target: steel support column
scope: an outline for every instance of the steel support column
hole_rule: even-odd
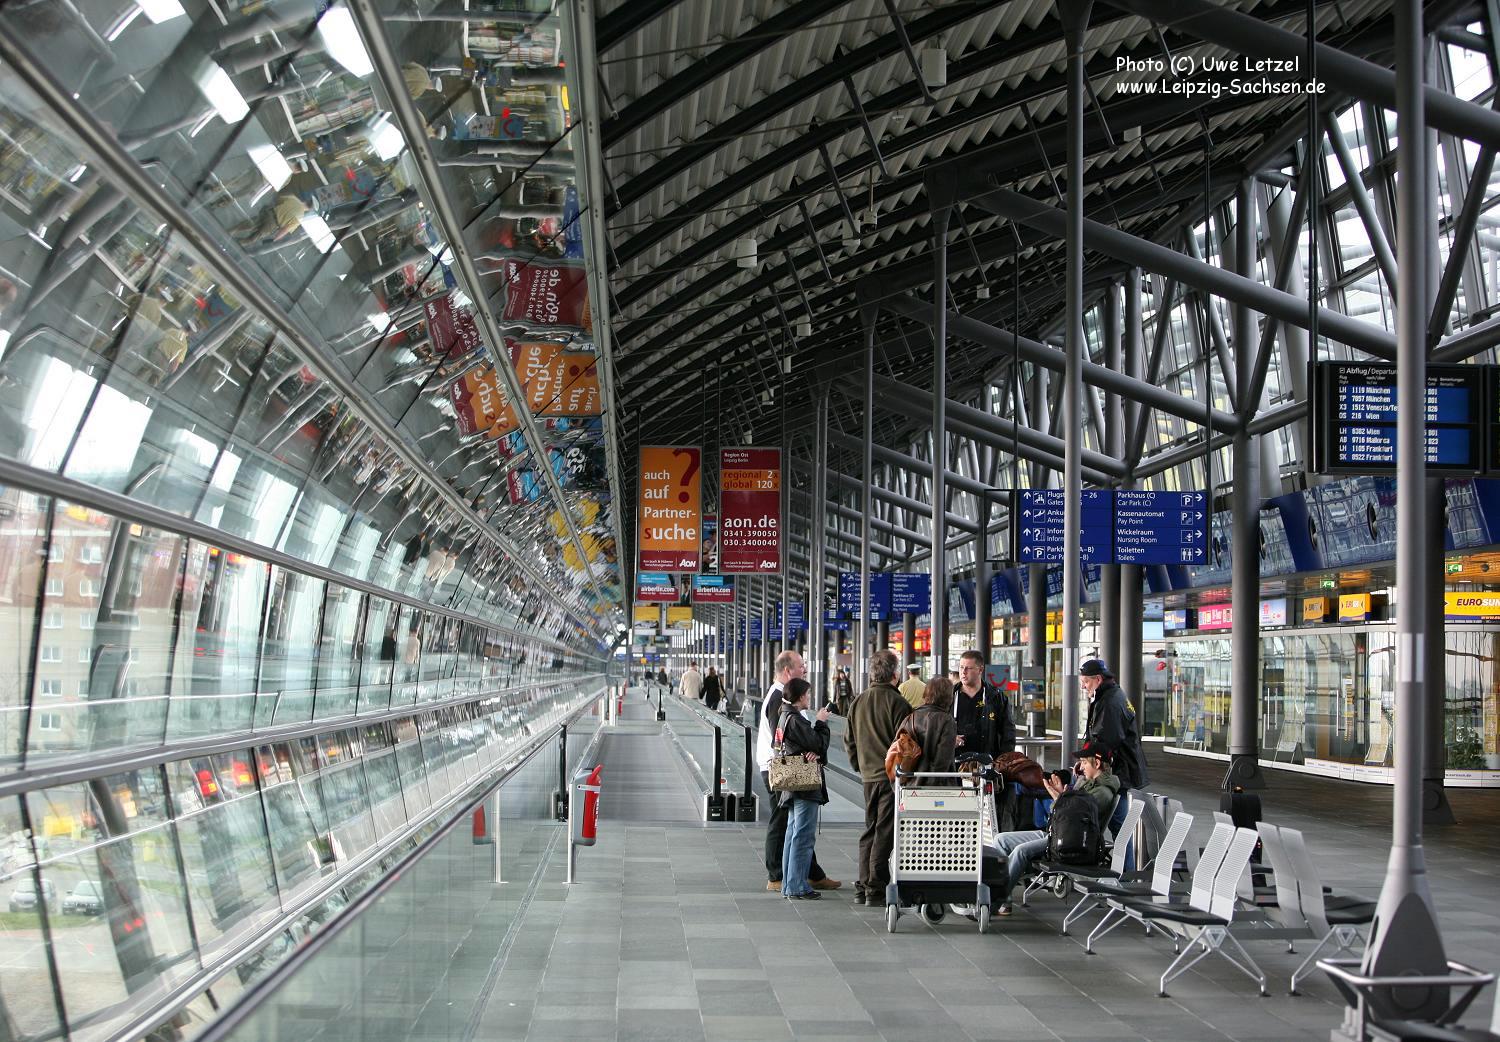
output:
[[[1135,705],[1138,723],[1144,737],[1145,708],[1144,704],[1142,567],[1138,565],[1120,565],[1119,570],[1119,661],[1113,663],[1120,685]],[[1143,331],[1141,309],[1141,274],[1139,269],[1133,269],[1126,274],[1125,288],[1123,369],[1127,375],[1139,378],[1143,368]],[[1126,407],[1124,430],[1133,430],[1133,407]],[[1136,484],[1132,477],[1122,482],[1122,488],[1133,488]]]
[[[1437,575],[1426,586],[1428,621],[1427,641],[1424,653],[1427,708],[1422,761],[1422,820],[1425,825],[1450,825],[1458,823],[1445,791],[1445,774],[1447,763],[1446,728],[1446,627],[1444,623],[1446,583],[1436,564],[1443,560],[1447,509],[1445,482],[1442,477],[1430,477],[1427,482],[1425,512],[1429,519],[1442,522],[1428,525],[1428,554]]]
[[[948,297],[947,274],[947,237],[953,202],[950,192],[933,199],[932,221],[934,238],[933,332],[934,344],[932,375],[932,473],[931,477],[932,497],[931,525],[933,548],[930,560],[931,588],[930,611],[934,676],[944,674],[947,669],[947,569],[946,476],[948,468],[946,405],[947,401],[947,374],[946,365]],[[934,195],[935,183],[928,180],[929,197]]]
[[[827,653],[827,632],[824,626],[824,596],[826,577],[825,537],[820,537],[827,525],[827,491],[826,482],[829,440],[829,410],[827,394],[816,395],[814,445],[813,492],[811,531],[818,534],[811,539],[812,573],[809,579],[809,601],[808,608],[812,656],[807,665],[807,676],[813,687],[813,706],[820,707],[827,700],[828,680],[826,671]]]
[[[988,547],[988,530],[991,522],[992,502],[988,497],[979,497],[977,505],[977,516],[979,531],[975,544],[975,602],[974,613],[975,639],[972,646],[982,654],[986,663],[990,662],[992,609],[989,593],[991,581],[991,570]],[[996,451],[992,445],[984,444],[979,449],[979,474],[989,481],[993,481]],[[986,379],[981,397],[984,413],[993,414],[994,386]]]
[[[1061,418],[1066,448],[1063,480],[1064,504],[1064,533],[1062,601],[1062,684],[1061,731],[1064,758],[1078,736],[1082,572],[1081,549],[1081,468],[1084,416],[1082,379],[1086,348],[1083,324],[1084,238],[1084,114],[1087,97],[1084,39],[1091,7],[1091,0],[1064,0],[1059,6],[1068,48],[1067,105],[1067,206],[1064,242],[1066,254],[1065,297],[1065,363]]]
[[[1372,976],[1444,975],[1448,969],[1426,872],[1421,825],[1421,762],[1426,716],[1426,670],[1423,662],[1428,600],[1422,593],[1435,578],[1427,547],[1425,388],[1427,359],[1426,324],[1430,309],[1428,242],[1435,236],[1434,215],[1429,209],[1427,134],[1424,107],[1424,52],[1426,48],[1421,0],[1396,0],[1396,108],[1399,137],[1397,172],[1398,309],[1396,314],[1398,346],[1397,405],[1397,530],[1396,589],[1400,591],[1396,614],[1396,689],[1391,853],[1364,961],[1364,972]],[[1447,988],[1426,992],[1376,993],[1370,997],[1368,1015],[1435,1020],[1447,1007]]]
[[[1098,613],[1099,653],[1112,668],[1118,670],[1120,660],[1119,565],[1107,564],[1101,567]],[[1107,289],[1103,302],[1103,321],[1104,357],[1106,367],[1117,371],[1121,370],[1121,321],[1118,285],[1111,284]],[[1118,395],[1106,392],[1102,410],[1103,422],[1099,431],[1105,455],[1118,460],[1123,458],[1123,419],[1121,403]]]
[[[861,308],[865,337],[865,355],[861,503],[860,580],[860,609],[858,613],[856,651],[851,662],[851,680],[856,691],[863,691],[869,686],[866,674],[866,664],[870,646],[871,596],[870,542],[873,520],[872,484],[874,475],[873,432],[875,361],[875,337],[878,312],[875,308]],[[945,505],[940,502],[935,509],[939,512],[945,512]]]
[[[1233,623],[1231,638],[1230,763],[1222,787],[1256,789],[1266,786],[1258,758],[1259,735],[1260,663],[1259,600],[1260,589],[1259,522],[1261,468],[1257,441],[1245,427],[1233,434],[1231,509],[1231,592]],[[1246,179],[1237,190],[1233,261],[1240,276],[1253,279],[1256,268],[1256,216],[1253,180]],[[1245,303],[1233,303],[1232,308],[1234,360],[1238,387],[1250,389],[1256,357],[1256,314]],[[1241,402],[1242,413],[1250,413],[1251,403]]]

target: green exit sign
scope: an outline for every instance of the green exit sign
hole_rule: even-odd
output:
[[[1331,590],[1336,588],[1336,580],[1328,578],[1324,578],[1320,580],[1321,589]]]
[[[1451,561],[1446,563],[1445,568],[1448,575],[1457,574],[1462,571],[1462,566],[1461,562]]]

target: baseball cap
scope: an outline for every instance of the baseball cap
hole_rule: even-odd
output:
[[[1113,675],[1105,661],[1096,657],[1083,662],[1079,669],[1079,676],[1100,676]]]
[[[1074,752],[1073,756],[1075,760],[1084,758],[1099,757],[1106,763],[1110,762],[1111,750],[1105,744],[1094,740],[1089,740]]]

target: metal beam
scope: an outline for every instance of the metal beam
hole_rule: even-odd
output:
[[[874,450],[877,459],[931,481],[933,467],[928,463],[887,447],[876,444]],[[999,497],[1002,493],[950,470],[945,475],[947,484],[957,490],[979,496]],[[862,451],[861,442],[857,438],[835,431],[830,431],[830,441],[856,451]],[[929,504],[921,504],[920,511],[929,510]]]
[[[1333,111],[1325,110],[1320,113],[1324,132],[1329,140],[1342,171],[1358,216],[1364,227],[1378,267],[1394,300],[1397,281],[1395,258],[1364,181],[1362,172],[1355,161]]]
[[[883,487],[877,484],[871,488],[875,497],[905,511],[924,512],[930,508],[928,504]],[[977,532],[978,528],[974,521],[950,510],[948,516],[949,525],[968,532]],[[813,464],[800,456],[792,456],[792,467],[812,473]],[[858,483],[854,479],[831,468],[826,468],[827,473],[835,477],[842,483],[853,485]],[[847,446],[852,449],[860,445],[859,440],[849,436],[839,436],[847,439]],[[950,474],[950,483],[961,477],[956,474]],[[795,494],[805,494],[804,490],[796,489]]]
[[[1127,263],[1170,276],[1176,280],[1305,329],[1307,325],[1307,301],[1193,259],[1176,251],[1100,223],[1084,219],[1085,245]],[[1061,238],[1065,232],[1065,213],[1018,193],[1003,189],[992,189],[970,199],[976,205]],[[1319,330],[1324,336],[1385,360],[1395,359],[1395,337],[1385,330],[1326,308],[1318,309]]]
[[[1183,398],[1155,384],[1135,379],[1095,363],[1084,361],[1082,368],[1085,383],[1196,423],[1204,422],[1205,414],[1201,404]],[[957,335],[1006,353],[1017,352],[1023,360],[1059,372],[1064,371],[1064,352],[970,317],[951,312],[948,316],[949,328]],[[882,305],[895,313],[923,321],[929,318],[918,301],[904,294],[883,298]],[[1216,409],[1213,418],[1214,427],[1232,430],[1239,426],[1238,417]]]

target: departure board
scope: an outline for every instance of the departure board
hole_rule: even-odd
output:
[[[1064,521],[1065,502],[1063,490],[1018,490],[1012,516],[1020,521],[1012,524],[1015,540],[1015,559],[1022,563],[1061,563],[1064,559],[1065,526]],[[1083,489],[1081,493],[1080,560],[1089,564],[1108,563],[1112,560],[1114,528],[1112,493],[1107,490]]]
[[[1312,391],[1314,443],[1313,470],[1326,474],[1394,474],[1397,461],[1397,366],[1387,363],[1327,361],[1314,366]],[[1478,366],[1432,365],[1427,366],[1426,407],[1426,463],[1432,471],[1472,475],[1484,468],[1490,426],[1486,424],[1485,370]]]
[[[1114,493],[1114,536],[1115,560],[1122,564],[1199,564],[1205,561],[1208,547],[1209,513],[1206,494],[1201,491],[1133,491],[1121,490]]]

